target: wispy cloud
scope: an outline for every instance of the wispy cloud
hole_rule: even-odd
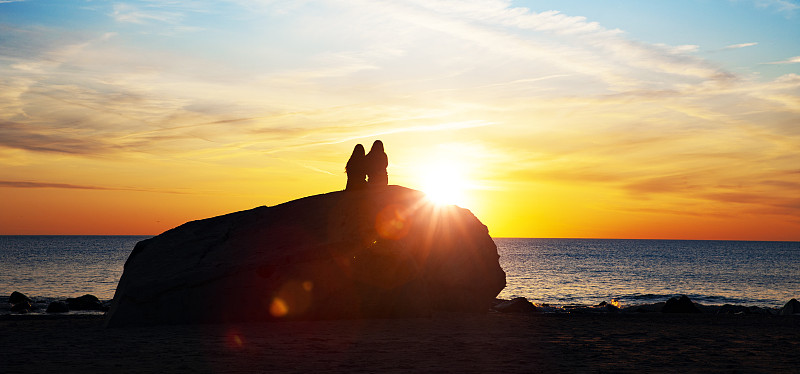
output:
[[[142,188],[120,187],[97,186],[63,183],[42,182],[34,181],[20,181],[0,180],[0,188],[43,188],[66,189],[93,190],[119,191],[152,192],[174,194],[187,194],[184,192],[171,190],[149,189]]]
[[[724,49],[737,49],[749,47],[758,45],[758,43],[756,42],[752,42],[748,43],[744,43],[729,45],[723,48]]]
[[[106,153],[113,150],[114,146],[103,142],[93,137],[82,136],[78,131],[68,131],[56,128],[37,128],[27,125],[16,123],[0,122],[0,147],[12,148],[36,152],[55,153],[90,156],[94,156]]]
[[[154,1],[146,0],[138,2],[115,3],[107,14],[116,22],[133,26],[147,26],[146,30],[139,31],[143,34],[151,34],[163,36],[167,36],[204,31],[205,27],[198,24],[193,24],[189,21],[193,15],[212,12],[215,4],[202,1],[179,2],[175,1]]]
[[[800,4],[795,0],[754,0],[754,2],[757,7],[773,9],[780,12],[785,12],[791,14],[796,10],[800,9]]]
[[[620,30],[612,30],[579,16],[568,16],[556,11],[536,13],[524,8],[512,8],[508,2],[461,2],[456,6],[446,1],[414,2],[414,7],[381,4],[392,9],[382,9],[381,14],[392,14],[407,21],[482,45],[496,53],[511,54],[515,57],[537,61],[544,61],[572,71],[598,77],[612,83],[634,84],[634,80],[622,72],[631,68],[646,69],[652,74],[666,73],[672,75],[716,80],[732,75],[711,64],[687,53],[696,51],[696,46],[674,47],[642,43],[628,39]],[[515,33],[508,32],[509,28],[520,30],[532,30],[557,36],[557,39],[538,36],[522,38]]]
[[[118,22],[138,24],[145,24],[151,22],[159,22],[172,24],[176,24],[185,18],[183,13],[172,9],[170,2],[158,3],[152,2],[141,5],[134,5],[130,3],[117,3],[113,5],[113,13],[110,15]]]
[[[777,65],[784,64],[791,64],[800,63],[800,56],[795,56],[781,61],[771,62],[763,63],[766,64],[774,65],[779,64]]]

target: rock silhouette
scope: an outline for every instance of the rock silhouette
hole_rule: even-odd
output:
[[[701,312],[694,303],[691,299],[684,295],[679,296],[681,297],[674,297],[669,299],[665,304],[662,309],[662,313],[701,313]]]
[[[88,294],[75,298],[70,298],[66,299],[66,303],[70,310],[102,310],[103,306],[99,299],[93,295]]]
[[[505,285],[505,274],[499,265],[497,249],[485,226],[467,210],[455,206],[437,207],[425,203],[424,193],[398,186],[351,191],[341,191],[307,197],[271,207],[261,207],[188,223],[137,244],[126,262],[106,323],[108,327],[142,325],[277,320],[424,316],[438,310],[485,312]]]
[[[30,298],[24,294],[14,290],[8,298],[8,303],[13,304],[21,303],[23,302],[27,302],[29,303],[33,301]]]
[[[784,306],[779,312],[780,315],[786,315],[799,314],[800,312],[800,302],[794,298],[787,302]]]
[[[524,297],[517,297],[510,300],[504,300],[493,306],[492,310],[503,313],[533,313],[538,311],[535,305],[534,305]]]
[[[69,308],[67,303],[63,301],[52,301],[48,306],[46,310],[46,313],[64,313],[69,312]]]
[[[7,299],[7,302],[12,305],[9,310],[16,313],[25,313],[29,312],[34,309],[34,307],[31,299],[26,295],[17,291],[13,291]]]
[[[22,301],[11,305],[13,306],[9,309],[11,312],[20,313],[27,313],[33,310],[34,308],[31,302],[26,301]]]

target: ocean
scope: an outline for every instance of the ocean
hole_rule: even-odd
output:
[[[137,242],[150,236],[51,236],[0,236],[0,297],[9,295],[14,291],[18,291],[32,298],[60,299],[92,294],[103,300],[112,299],[125,262]]]
[[[507,285],[500,295],[501,299],[522,296],[533,302],[557,305],[595,305],[615,299],[624,306],[662,302],[676,295],[685,295],[696,302],[708,305],[721,305],[728,304],[779,308],[792,298],[800,298],[800,242],[708,241],[672,240],[549,239],[504,239],[495,239],[500,255],[501,267],[507,272]]]
[[[521,295],[535,303],[555,306],[576,305],[593,305],[614,299],[627,306],[664,301],[673,296],[686,295],[696,302],[709,305],[731,304],[775,308],[783,306],[790,298],[800,298],[800,242],[568,239],[496,238],[501,265],[507,275],[507,286],[498,297],[507,299]],[[103,300],[112,299],[125,261],[136,243],[148,236],[0,236],[0,297],[17,290],[35,299],[57,299],[92,294]]]

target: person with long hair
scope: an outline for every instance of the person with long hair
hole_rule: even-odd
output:
[[[381,140],[376,140],[373,144],[369,152],[366,156],[366,166],[369,186],[384,186],[388,185],[388,175],[387,171],[388,163],[388,158],[384,150],[384,146]]]
[[[346,165],[345,170],[347,177],[347,181],[345,190],[355,190],[364,188],[368,185],[366,179],[367,173],[367,166],[365,153],[365,149],[362,144],[357,144],[354,149]]]

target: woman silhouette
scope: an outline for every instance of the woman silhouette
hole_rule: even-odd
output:
[[[352,190],[365,188],[367,184],[365,179],[367,174],[366,166],[365,149],[362,144],[357,144],[354,149],[346,165],[345,170],[347,177],[346,190]]]
[[[386,169],[388,165],[388,158],[384,150],[383,142],[377,139],[373,144],[369,152],[366,156],[366,172],[368,176],[368,184],[371,186],[384,186],[388,185],[388,175]]]

